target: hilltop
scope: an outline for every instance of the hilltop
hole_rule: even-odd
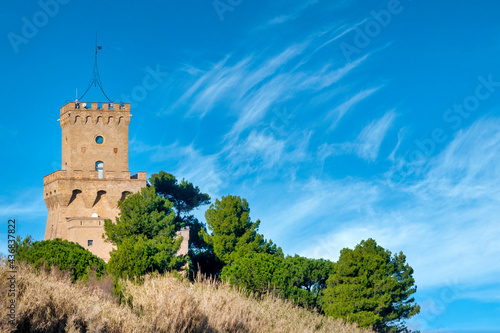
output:
[[[72,283],[70,277],[56,269],[46,270],[36,270],[31,266],[22,264],[16,274],[16,328],[8,324],[6,306],[2,307],[2,320],[0,325],[2,332],[178,332],[364,332],[368,333],[372,330],[362,330],[353,325],[318,314],[296,306],[291,302],[268,295],[256,298],[232,287],[224,283],[201,279],[191,282],[181,277],[166,273],[146,276],[142,285],[138,285],[126,280],[120,280],[123,296],[121,303],[112,293],[113,285],[112,281],[92,280],[85,282]],[[3,266],[0,270],[0,292],[5,305],[9,283],[7,268]]]

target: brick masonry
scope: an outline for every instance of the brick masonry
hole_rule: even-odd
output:
[[[118,202],[124,199],[127,194],[137,192],[148,183],[146,172],[139,172],[132,177],[128,168],[128,130],[131,116],[129,103],[89,103],[69,102],[61,108],[59,121],[62,131],[62,168],[44,177],[44,198],[48,211],[45,233],[45,240],[59,238],[78,243],[107,262],[111,258],[109,254],[113,247],[103,239],[104,231],[104,219],[114,220],[119,213]],[[177,233],[184,238],[178,253],[180,256],[188,253],[189,230],[183,229]]]

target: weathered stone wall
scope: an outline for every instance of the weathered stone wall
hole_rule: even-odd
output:
[[[110,260],[110,253],[114,246],[103,238],[104,231],[103,227],[105,222],[103,218],[74,217],[65,221],[68,229],[68,239],[79,244],[107,262]],[[92,244],[88,244],[90,240]]]
[[[178,255],[188,255],[189,245],[190,229],[188,228],[184,228],[177,232],[178,237],[183,237],[183,240],[179,249],[177,252]]]
[[[74,172],[85,173],[95,171],[95,163],[101,160],[104,164],[104,171],[119,173],[128,170],[128,131],[130,120],[130,104],[113,104],[113,109],[110,109],[110,103],[76,103],[72,102],[67,104],[61,108],[59,119],[62,131],[62,170],[68,170],[70,175]],[[98,135],[104,139],[102,143],[95,142]],[[91,109],[84,108],[87,104],[91,104]]]
[[[45,178],[56,178],[44,185],[44,198],[49,212],[46,226],[45,239],[59,238],[77,242],[85,248],[107,261],[112,247],[101,238],[104,233],[104,219],[110,219],[114,222],[116,217],[119,213],[118,202],[124,199],[126,194],[138,192],[141,188],[146,186],[146,173],[139,173],[136,179],[100,179],[65,177],[63,173],[58,172],[58,178],[50,175]],[[81,221],[88,220],[82,227],[68,223],[72,218]],[[91,228],[88,227],[91,220],[95,220]],[[92,245],[88,247],[88,240],[93,240]]]
[[[62,131],[62,169],[54,172],[44,177],[44,198],[48,211],[45,233],[45,240],[59,238],[78,243],[107,262],[113,245],[104,241],[104,220],[109,219],[114,222],[119,213],[118,202],[124,199],[127,193],[136,193],[147,184],[147,176],[145,172],[140,172],[132,177],[128,168],[128,128],[130,121],[130,103],[87,103],[69,102],[60,109],[60,123]],[[183,229],[177,233],[183,237],[183,242],[178,252],[180,256],[188,253],[189,229]],[[95,169],[98,161],[103,163],[102,172]],[[102,137],[102,142],[95,141],[98,136]]]

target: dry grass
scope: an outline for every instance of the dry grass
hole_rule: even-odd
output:
[[[257,300],[231,288],[227,285],[211,281],[198,281],[193,283],[170,276],[147,276],[142,286],[128,281],[121,281],[125,299],[130,300],[128,305],[119,305],[116,298],[110,294],[109,281],[93,281],[87,284],[72,284],[67,277],[55,270],[48,272],[37,272],[31,267],[21,266],[17,274],[17,309],[16,328],[8,324],[6,304],[8,284],[6,268],[0,268],[0,296],[2,301],[0,328],[3,332],[173,332],[353,332],[372,332],[358,329],[354,326],[301,309],[290,303],[268,296]]]

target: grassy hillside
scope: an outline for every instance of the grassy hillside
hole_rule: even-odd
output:
[[[139,286],[123,280],[123,291],[129,305],[119,305],[118,300],[111,293],[112,285],[108,282],[96,282],[72,284],[69,277],[55,270],[48,272],[36,272],[32,267],[24,266],[20,267],[16,275],[17,328],[8,324],[6,305],[8,301],[7,292],[9,288],[8,273],[3,265],[0,269],[0,295],[2,304],[0,326],[2,332],[174,332],[355,332],[372,332],[358,329],[354,326],[301,309],[288,302],[271,297],[265,297],[258,300],[246,296],[241,292],[231,289],[228,285],[209,281],[199,281],[195,283],[180,280],[170,275],[146,277],[144,284]]]

